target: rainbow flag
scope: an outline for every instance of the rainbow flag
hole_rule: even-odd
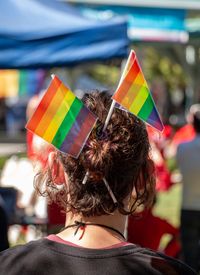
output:
[[[11,97],[17,97],[18,95],[18,81],[19,77],[18,70],[0,70],[0,98]]]
[[[77,158],[79,155],[93,127],[96,122],[97,118],[94,114],[87,109],[81,100],[80,100],[61,82],[57,76],[54,76],[47,90],[33,115],[26,125],[26,128],[39,136],[56,147],[59,150],[73,156]]]
[[[131,51],[123,73],[117,89],[115,93],[112,98],[124,108],[138,117],[153,127],[159,130],[159,131],[163,131],[164,127],[157,110],[150,91],[139,64],[136,55],[134,51]]]
[[[38,93],[41,89],[44,82],[45,76],[45,71],[43,70],[0,70],[0,98],[24,97],[28,97],[29,98]]]

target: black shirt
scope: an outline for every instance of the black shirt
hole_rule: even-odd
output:
[[[60,243],[46,239],[39,239],[41,240],[31,242],[25,245],[20,245],[7,250],[0,253],[0,274],[3,275],[83,275],[111,275],[115,274],[124,275],[142,274],[155,275],[163,274],[174,275],[179,274],[184,275],[197,274],[184,264],[178,261],[159,253],[134,245],[130,245],[107,249],[91,249],[80,247],[76,247]]]

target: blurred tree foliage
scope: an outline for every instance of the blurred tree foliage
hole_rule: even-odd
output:
[[[176,61],[177,59],[173,50],[170,54],[163,49],[159,49],[155,47],[146,46],[148,47],[143,47],[142,51],[136,48],[136,53],[140,52],[139,53],[139,57],[142,56],[142,58],[140,58],[140,62],[144,71],[145,78],[148,80],[146,81],[150,83],[156,78],[160,78],[164,80],[169,88],[170,92],[180,86],[183,87],[186,85],[187,79],[183,69],[180,64]],[[100,64],[92,66],[88,71],[89,75],[101,83],[109,87],[116,87],[119,81],[121,73],[121,69],[119,63],[116,64],[113,62],[109,64]]]
[[[119,81],[121,72],[120,67],[118,64],[113,64],[113,62],[110,64],[98,64],[93,66],[89,71],[89,75],[96,80],[103,84],[103,86],[108,86],[106,87],[112,88],[116,87]]]
[[[164,49],[160,51],[159,50],[152,47],[147,47],[144,51],[144,57],[145,57],[142,61],[145,76],[147,80],[151,82],[154,78],[158,78],[159,77],[163,79],[166,83],[169,88],[170,91],[172,91],[178,87],[185,87],[186,84],[188,80],[184,71],[181,65],[178,63],[176,55],[173,51],[165,51],[165,49]]]

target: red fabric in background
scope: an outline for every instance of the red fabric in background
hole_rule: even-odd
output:
[[[65,223],[66,214],[61,212],[63,211],[61,209],[57,204],[53,203],[47,206],[48,221],[48,224],[53,225],[64,225]]]
[[[34,143],[34,136],[36,135],[29,131],[27,131],[26,139],[27,141],[27,156],[30,160],[34,161],[38,161],[41,165],[43,167],[47,166],[46,165],[47,159],[48,161],[48,156],[51,151],[53,151],[53,146],[49,144],[49,146],[45,148],[42,152],[39,153],[34,150],[34,146],[33,141]]]
[[[176,144],[177,145],[183,142],[191,141],[196,135],[195,131],[192,125],[190,124],[188,124],[184,126],[179,129],[174,135],[173,140],[172,138],[172,143]]]
[[[32,147],[33,139],[34,134],[32,132],[28,131],[26,132],[27,148],[27,156],[29,159],[33,159],[34,155],[33,146]]]
[[[156,191],[165,191],[169,190],[173,183],[171,179],[171,174],[165,163],[164,163],[160,165],[155,165],[156,179]]]
[[[39,161],[43,168],[45,167],[48,158],[48,154],[51,152],[52,148],[50,145],[49,148],[46,152],[46,154],[41,154],[39,155],[34,152],[33,143],[34,134],[32,132],[28,131],[27,132],[27,155],[29,159],[35,161]],[[55,203],[51,203],[53,204],[47,205],[47,209],[48,223],[50,225],[64,225],[66,216],[64,212],[63,214],[61,211],[61,208]]]
[[[145,211],[143,212],[141,217],[137,218],[138,217],[131,216],[129,217],[128,226],[128,241],[132,243],[137,244],[143,247],[148,248],[155,250],[159,249],[161,239],[165,234],[169,234],[173,236],[173,241],[170,242],[170,246],[169,249],[166,247],[165,253],[169,256],[176,257],[177,255],[180,251],[180,245],[178,240],[179,234],[179,230],[173,226],[165,220],[160,218],[153,215],[150,210],[149,211]]]

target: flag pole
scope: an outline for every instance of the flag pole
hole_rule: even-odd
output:
[[[113,110],[115,106],[116,102],[117,101],[113,100],[111,105],[107,116],[104,124],[103,131],[103,133],[106,129],[111,118],[113,111]]]
[[[103,131],[103,132],[105,131],[107,127],[113,112],[113,110],[115,106],[116,101],[114,100],[113,100],[111,105],[107,116],[104,124]],[[89,174],[89,172],[87,171],[82,181],[83,186],[85,184],[86,184]],[[107,188],[107,185],[106,186]]]
[[[106,119],[105,122],[103,129],[103,133],[105,131],[107,127],[113,112],[114,106],[115,108],[116,101],[113,99],[112,103],[110,108]],[[121,68],[122,74],[117,88],[117,90],[123,80],[125,76],[126,71],[127,72],[129,62],[130,62],[132,50],[131,53],[130,53],[127,61],[126,62],[125,66],[123,66],[123,63]]]
[[[108,125],[112,115],[116,102],[113,98],[112,101],[112,102],[107,116],[105,121],[104,126],[102,131],[104,132],[106,129]],[[82,184],[85,184],[87,181],[89,174],[89,172],[87,171],[83,179]],[[118,88],[121,83],[123,79],[123,73],[119,82],[118,86]],[[127,69],[128,65],[128,61],[125,66],[125,69]],[[128,59],[129,61],[130,59],[130,54]]]

